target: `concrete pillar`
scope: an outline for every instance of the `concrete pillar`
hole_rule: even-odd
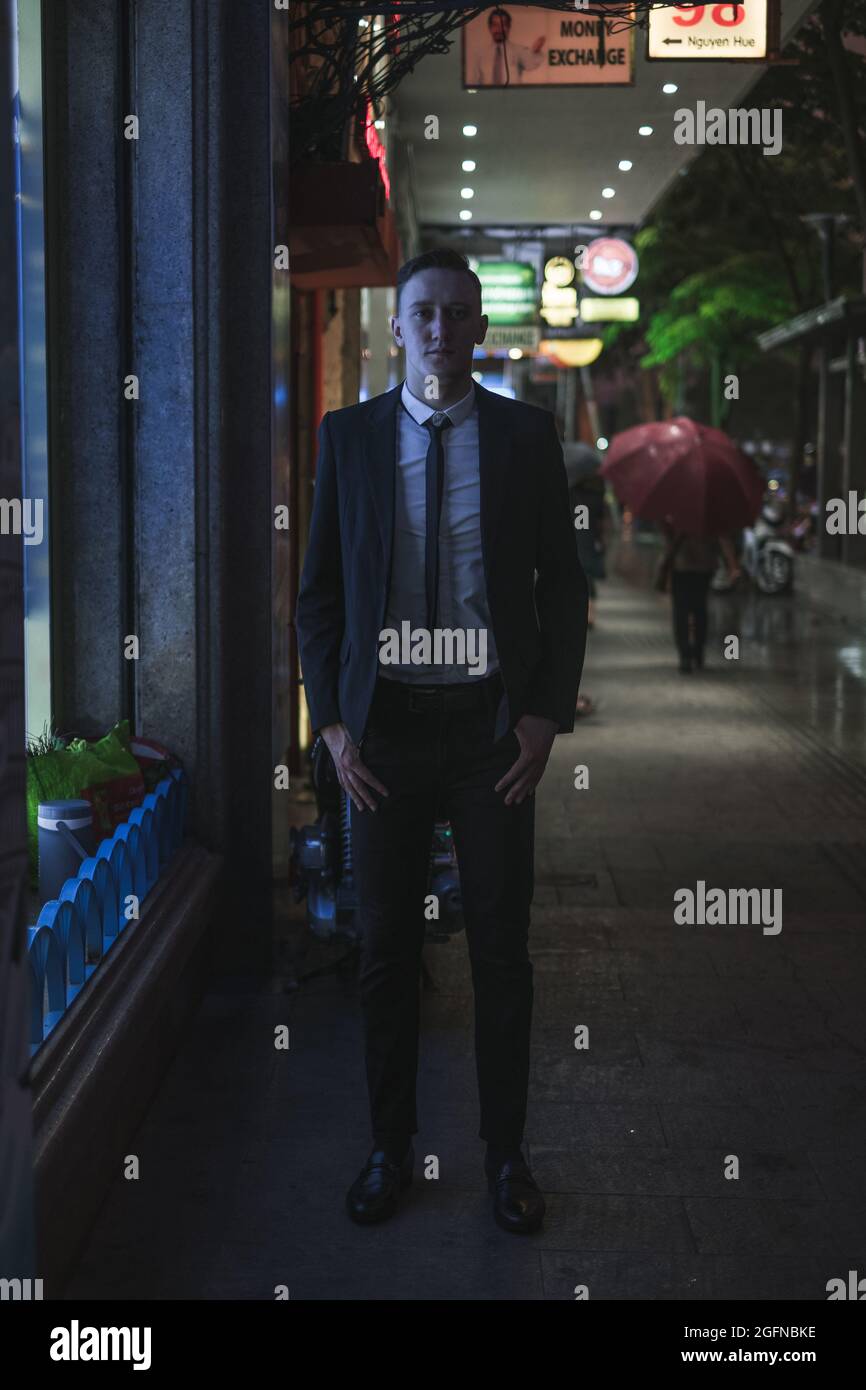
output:
[[[45,6],[46,261],[53,288],[49,301],[51,436],[52,497],[64,524],[58,527],[52,559],[54,597],[52,619],[55,678],[55,715],[59,729],[98,735],[121,717],[133,718],[133,668],[122,659],[122,636],[136,626],[124,569],[132,554],[127,510],[131,465],[126,427],[135,411],[122,403],[122,372],[133,369],[128,354],[129,243],[117,233],[125,218],[118,111],[127,109],[119,64],[124,8],[107,0],[83,0],[79,5]]]
[[[162,737],[180,755],[191,777],[190,829],[206,847],[227,853],[231,883],[224,901],[235,950],[270,934],[275,638],[289,622],[276,593],[273,504],[286,458],[272,458],[271,324],[273,260],[270,71],[271,7],[248,0],[78,0],[75,5],[46,6],[49,174],[53,195],[47,266],[53,291],[53,398],[59,403],[52,443],[52,466],[63,523],[55,590],[61,725],[96,734],[125,714],[144,733]],[[139,140],[124,140],[117,112],[139,116]],[[133,632],[140,640],[139,660],[123,660],[123,638]],[[122,388],[127,374],[138,377],[140,399],[125,401]]]

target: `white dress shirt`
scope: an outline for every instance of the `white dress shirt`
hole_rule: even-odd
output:
[[[441,434],[444,450],[444,479],[439,538],[439,600],[437,626],[441,629],[484,630],[486,637],[486,669],[478,670],[478,661],[452,665],[382,664],[378,667],[380,676],[407,682],[441,684],[477,680],[490,675],[499,668],[488,605],[482,553],[478,417],[474,386],[463,399],[443,411],[453,423]],[[384,627],[401,631],[401,624],[408,619],[413,630],[426,629],[426,459],[431,437],[424,424],[441,408],[415,397],[404,382],[402,390],[403,407],[398,409],[397,463],[392,571]]]
[[[502,45],[491,38],[483,43],[483,51],[477,51],[470,67],[470,84],[480,87],[506,85],[506,77],[509,85],[522,83],[524,72],[536,69],[545,61],[545,51],[535,52],[527,46],[507,40]],[[497,63],[497,51],[500,55]]]

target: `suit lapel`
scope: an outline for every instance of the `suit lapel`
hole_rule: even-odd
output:
[[[371,412],[364,438],[364,456],[366,476],[370,487],[382,542],[385,575],[389,577],[392,558],[397,447],[398,413],[402,383],[381,396]]]
[[[476,400],[478,409],[481,529],[484,568],[489,592],[491,573],[489,559],[492,555],[506,491],[506,471],[510,456],[510,441],[504,422],[499,400],[495,394],[475,383]]]

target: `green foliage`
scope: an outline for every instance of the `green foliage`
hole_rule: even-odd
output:
[[[653,314],[645,334],[648,351],[641,361],[643,367],[664,365],[688,349],[695,360],[707,365],[715,354],[725,360],[743,362],[759,351],[754,345],[754,336],[795,311],[791,293],[775,258],[765,252],[756,251],[741,255],[732,255],[720,264],[692,273],[671,291],[666,305]]]
[[[37,735],[28,737],[25,744],[25,756],[31,758],[36,758],[65,746],[63,739],[57,735],[53,722],[45,721],[41,732]]]
[[[767,328],[824,300],[819,236],[802,218],[816,212],[846,215],[851,221],[838,237],[836,252],[837,291],[860,292],[864,240],[840,121],[838,99],[825,50],[821,8],[807,20],[785,52],[798,65],[770,67],[739,105],[782,109],[783,145],[780,155],[767,157],[753,147],[715,146],[702,150],[670,185],[634,239],[641,265],[636,291],[642,304],[639,324],[612,324],[602,334],[607,352],[634,367],[658,368],[663,392],[670,401],[684,365],[705,370],[712,361],[734,371],[762,357],[755,337]],[[845,56],[860,140],[866,139],[866,56],[848,45]],[[866,0],[842,0],[834,12],[844,34],[866,36]]]

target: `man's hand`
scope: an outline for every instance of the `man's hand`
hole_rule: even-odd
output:
[[[375,812],[377,805],[367,788],[372,787],[387,796],[388,791],[366,766],[361,759],[358,747],[353,741],[344,723],[340,722],[323,727],[320,732],[332,756],[339,782],[358,810],[363,811],[365,805]]]
[[[505,805],[520,804],[535,788],[543,776],[558,727],[556,722],[541,716],[526,714],[519,719],[514,730],[518,738],[521,751],[517,760],[495,786],[494,790],[499,791],[506,787],[512,787],[505,798]]]

